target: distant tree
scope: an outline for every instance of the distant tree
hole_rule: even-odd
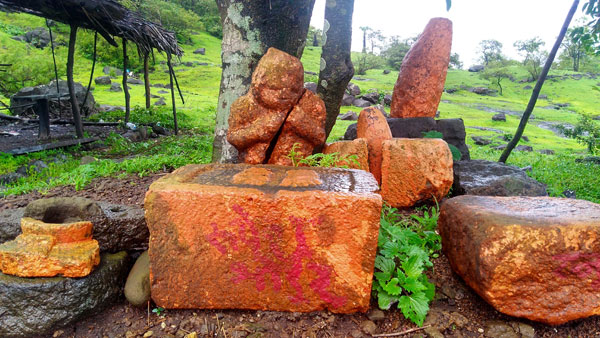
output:
[[[368,34],[368,39],[370,43],[371,47],[371,54],[375,53],[375,48],[381,49],[382,48],[385,41],[385,37],[380,30],[374,31],[376,30],[371,30]]]
[[[463,65],[463,63],[464,62],[460,61],[460,57],[458,53],[453,53],[450,55],[449,68],[456,69],[462,69]]]
[[[480,59],[486,67],[490,62],[498,61],[503,59],[502,52],[502,47],[503,47],[502,43],[496,40],[491,39],[487,40],[482,40],[479,44],[479,51],[481,55]]]
[[[309,30],[307,36],[307,43],[310,43],[312,46],[317,47],[321,45],[322,37],[322,30],[315,27],[311,26],[309,26]]]
[[[508,67],[508,62],[503,60],[490,63],[486,66],[485,70],[480,73],[480,77],[491,82],[498,87],[499,93],[502,97],[503,93],[503,88],[501,82],[505,79],[512,79],[512,74]]]
[[[367,49],[367,38],[368,32],[372,31],[372,29],[370,27],[366,26],[361,26],[360,29],[363,33],[363,45],[362,52],[365,53],[366,53]]]
[[[520,40],[515,42],[514,46],[523,57],[524,57],[523,64],[525,66],[531,77],[531,81],[536,81],[539,77],[541,70],[542,64],[544,64],[548,56],[547,52],[540,48],[545,45],[545,42],[538,37],[535,37],[527,40]]]
[[[399,70],[401,66],[403,60],[406,54],[410,49],[412,45],[416,40],[416,37],[404,39],[402,39],[398,36],[394,36],[389,38],[389,42],[387,46],[383,49],[380,55],[388,64],[388,65],[394,69]]]
[[[383,66],[385,62],[383,58],[377,55],[370,53],[355,53],[353,61],[355,69],[357,75],[365,75],[368,70],[377,68]]]
[[[570,60],[571,69],[576,72],[580,71],[580,67],[582,62],[592,50],[595,36],[587,26],[580,26],[568,30],[562,45],[563,51],[559,59],[563,60],[566,59]]]

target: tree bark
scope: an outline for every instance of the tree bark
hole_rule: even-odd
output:
[[[130,114],[130,96],[127,84],[128,59],[127,52],[127,40],[122,38],[123,56],[123,76],[122,81],[125,98],[125,105],[126,109],[125,114],[125,123],[129,122]]]
[[[323,100],[325,104],[327,113],[326,118],[326,137],[330,134],[340,110],[341,102],[348,83],[352,78],[354,74],[354,69],[351,58],[352,17],[354,4],[354,0],[328,0],[326,3],[325,14],[325,21],[323,31],[323,47],[322,52],[319,78],[317,92]]]
[[[551,67],[558,50],[560,47],[570,23],[579,4],[579,0],[574,0],[571,8],[566,18],[555,43],[547,59],[543,69],[532,92],[529,102],[520,121],[519,125],[512,140],[508,144],[499,159],[499,162],[505,163],[512,151],[520,140],[528,121],[537,101],[538,97],[547,75]]]
[[[223,68],[220,87],[220,91],[216,115],[215,136],[213,144],[213,162],[237,162],[237,150],[227,142],[226,137],[228,126],[228,120],[231,104],[239,97],[245,94],[249,89],[251,81],[251,75],[259,60],[270,46],[300,58],[304,48],[309,25],[315,0],[278,0],[260,1],[216,0],[220,12],[223,29],[222,51],[221,55]]]
[[[83,138],[83,127],[81,119],[79,107],[75,93],[74,86],[73,74],[74,56],[77,33],[77,26],[72,24],[70,27],[70,34],[68,51],[67,68],[67,82],[69,93],[72,112],[75,128],[77,138]]]
[[[149,53],[144,54],[144,77],[145,93],[145,97],[146,109],[149,109],[151,106],[151,93],[150,89],[149,70]]]

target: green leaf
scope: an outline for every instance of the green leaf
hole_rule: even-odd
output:
[[[389,310],[392,304],[398,301],[398,298],[392,295],[390,295],[384,291],[382,291],[378,293],[378,305],[380,309],[385,310]]]
[[[398,278],[392,278],[383,288],[388,294],[396,296],[401,294],[402,292],[402,286],[401,288],[398,284],[399,282]]]
[[[398,308],[400,308],[404,316],[419,326],[422,326],[424,320],[426,316],[429,308],[428,300],[424,292],[419,292],[421,293],[416,293],[409,296],[404,296],[400,297],[398,304]]]
[[[389,241],[391,242],[386,242],[380,250],[380,254],[384,255],[386,257],[391,258],[399,256],[400,254],[403,250],[403,243],[399,242],[393,242]]]
[[[375,261],[375,267],[385,274],[389,274],[391,276],[392,273],[395,268],[395,264],[393,259],[390,259],[380,255],[377,255]]]
[[[423,261],[421,257],[417,256],[411,256],[409,259],[404,262],[402,262],[402,268],[405,272],[408,278],[412,277],[415,278],[419,276],[423,271]]]
[[[405,279],[403,285],[402,283],[402,287],[408,292],[411,293],[415,293],[426,290],[427,288],[420,280],[420,278],[416,277],[410,277]]]
[[[453,160],[456,161],[460,161],[460,160],[462,157],[462,155],[459,149],[455,146],[451,144],[448,144],[449,147],[452,154]]]
[[[426,275],[422,275],[421,281],[425,287],[426,287],[424,292],[426,296],[429,301],[432,301],[435,296],[435,286],[434,284],[429,282]]]

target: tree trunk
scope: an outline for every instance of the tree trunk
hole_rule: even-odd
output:
[[[215,136],[213,144],[213,162],[237,162],[237,150],[227,142],[226,137],[230,108],[232,103],[240,96],[244,95],[250,87],[252,73],[258,62],[269,47],[274,47],[299,58],[301,57],[305,44],[310,20],[315,0],[279,0],[257,1],[216,0],[221,16],[221,21],[223,28],[222,53],[222,73],[219,98],[216,115]]]
[[[510,141],[499,159],[499,162],[505,163],[512,151],[520,140],[526,126],[529,118],[535,106],[538,97],[547,75],[551,67],[555,57],[565,35],[569,25],[578,6],[579,0],[574,0],[571,8],[567,16],[555,43],[547,59],[543,69],[532,92],[529,102],[520,121],[519,125],[512,140]]]
[[[173,80],[174,76],[174,71],[172,65],[171,58],[171,54],[167,54],[167,62],[169,70],[170,80],[171,97],[172,101],[172,107],[174,123],[174,130],[176,136],[178,133],[178,126],[176,109],[174,82]]]
[[[313,45],[314,47],[318,47],[319,45],[318,37],[316,32],[314,33],[313,34]]]
[[[336,1],[328,0],[326,4],[325,13],[325,21],[323,31],[323,45],[319,78],[317,92],[323,100],[325,104],[327,113],[326,122],[326,135],[329,135],[335,123],[340,110],[341,102],[348,83],[352,78],[354,74],[354,69],[351,58],[352,15],[353,15],[354,0],[338,0]]]
[[[75,93],[73,76],[74,54],[76,41],[77,31],[77,26],[72,24],[70,27],[70,34],[68,51],[67,68],[67,82],[69,93],[72,112],[75,127],[77,138],[83,138],[83,127],[81,119],[79,107]]]
[[[128,61],[127,50],[127,40],[122,38],[123,54],[123,77],[122,81],[125,98],[125,105],[126,109],[125,114],[125,123],[129,122],[130,114],[130,96],[127,84]]]
[[[145,93],[146,109],[149,109],[151,106],[151,93],[150,89],[149,70],[149,53],[144,54],[144,77]]]

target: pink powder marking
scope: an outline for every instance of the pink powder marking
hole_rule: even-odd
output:
[[[559,277],[566,278],[568,273],[575,274],[578,278],[583,279],[595,275],[595,280],[591,282],[594,287],[600,287],[600,254],[596,253],[590,253],[572,252],[574,253],[563,254],[554,256],[553,258],[561,263],[559,267],[555,269],[554,273]]]
[[[211,227],[213,228],[213,232],[205,236],[206,240],[212,245],[222,254],[226,254],[227,250],[225,246],[220,243],[218,239],[224,235],[218,230],[217,225],[215,222],[211,223]]]
[[[329,292],[327,289],[331,283],[331,275],[332,269],[330,266],[322,265],[314,263],[308,263],[307,268],[312,270],[317,273],[318,277],[310,283],[310,287],[319,295],[321,299],[333,305],[334,308],[338,308],[344,305],[346,298],[337,296]]]
[[[250,279],[251,275],[247,268],[245,264],[238,262],[234,263],[233,262],[230,268],[236,275],[233,279],[234,284],[238,284],[243,281],[246,280]]]

